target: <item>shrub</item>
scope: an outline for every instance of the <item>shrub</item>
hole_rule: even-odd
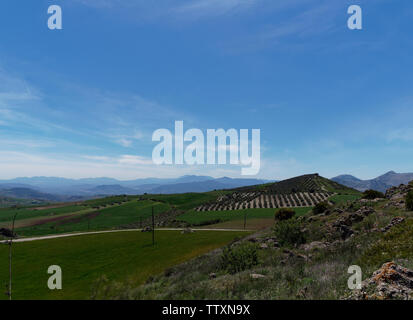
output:
[[[244,270],[250,269],[251,268],[259,263],[258,258],[258,249],[256,244],[250,243],[244,243],[238,246],[228,247],[224,248],[221,258],[221,268],[231,274],[235,274]]]
[[[386,196],[383,193],[375,190],[371,190],[371,189],[363,192],[363,199],[373,200],[377,198],[383,198]]]
[[[314,214],[319,214],[323,213],[328,210],[329,206],[330,205],[326,202],[321,202],[317,204],[316,204],[312,211],[313,211]]]
[[[406,196],[405,203],[406,201],[406,209],[409,211],[413,211],[413,191],[410,191]]]
[[[274,230],[275,236],[278,242],[283,246],[296,246],[302,244],[306,242],[307,235],[301,231],[301,226],[299,221],[295,219],[280,221],[275,225]]]
[[[291,219],[295,214],[295,211],[292,209],[286,208],[282,208],[278,210],[277,210],[275,214],[275,219],[278,221],[282,221]]]

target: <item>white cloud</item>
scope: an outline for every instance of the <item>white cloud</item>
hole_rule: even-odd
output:
[[[147,158],[139,156],[129,155],[122,155],[118,161],[120,164],[137,165],[153,165],[152,159]]]

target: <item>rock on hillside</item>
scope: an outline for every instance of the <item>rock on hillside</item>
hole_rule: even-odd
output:
[[[388,204],[387,203],[387,207],[392,206],[398,208],[405,208],[405,198],[408,192],[412,190],[413,190],[413,181],[407,185],[401,184],[401,185],[397,187],[393,187],[387,190],[385,194],[386,198],[390,200]]]
[[[413,271],[402,267],[392,262],[387,262],[380,269],[373,273],[372,277],[364,281],[363,281],[361,290],[356,291],[347,299],[356,300],[383,300],[388,299],[409,300],[413,300]]]

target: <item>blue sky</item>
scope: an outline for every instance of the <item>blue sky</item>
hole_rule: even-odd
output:
[[[3,0],[0,8],[0,179],[22,176],[58,176],[75,178],[107,176],[122,179],[146,177],[174,177],[186,174],[238,177],[240,169],[228,166],[156,166],[151,163],[152,148],[157,144],[151,141],[153,131],[160,128],[173,128],[175,120],[183,120],[185,128],[261,129],[261,170],[257,177],[279,179],[307,173],[317,172],[327,177],[348,173],[364,178],[371,178],[391,170],[411,173],[413,153],[413,58],[413,2],[398,0],[331,1],[305,0],[128,0],[82,0],[60,1]],[[363,31],[352,31],[347,28],[347,8],[354,3],[363,8]],[[55,3],[63,8],[63,30],[50,31],[47,27],[47,7]]]

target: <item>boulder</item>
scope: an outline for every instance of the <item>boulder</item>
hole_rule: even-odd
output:
[[[354,233],[354,231],[346,225],[339,225],[338,230],[342,239],[345,240],[351,237]]]
[[[182,234],[189,234],[194,232],[195,231],[189,228],[186,228],[182,230],[181,233]]]
[[[355,213],[363,215],[365,217],[369,216],[371,214],[375,213],[375,211],[372,207],[366,206],[364,206],[362,207]]]
[[[147,226],[143,228],[142,231],[143,232],[152,232],[152,228],[149,226]]]
[[[266,276],[261,274],[250,274],[250,277],[253,279],[262,279],[266,278]]]
[[[311,251],[315,249],[317,249],[317,250],[326,248],[328,246],[324,243],[319,241],[315,241],[308,244],[305,244],[302,246],[303,250],[307,251]]]

